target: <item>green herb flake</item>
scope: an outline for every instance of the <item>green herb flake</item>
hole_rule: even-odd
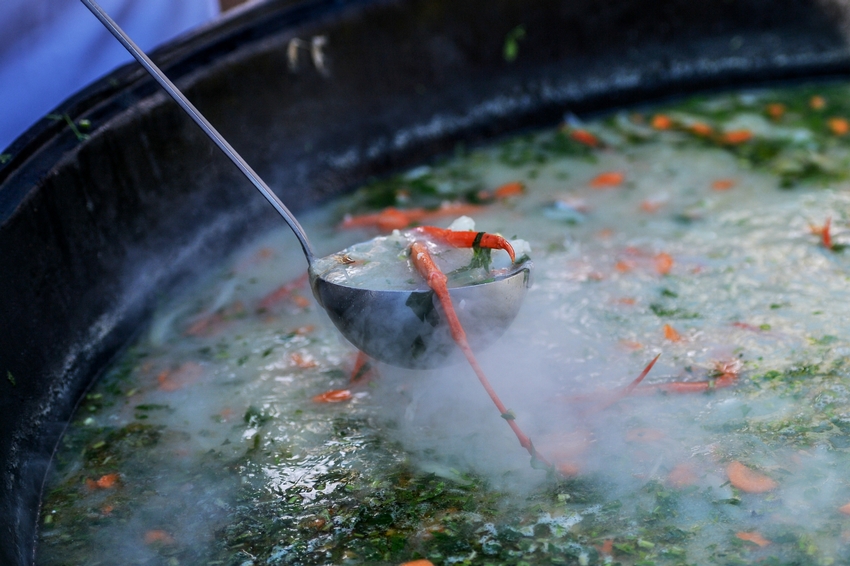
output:
[[[519,41],[525,38],[526,32],[524,26],[521,25],[514,28],[506,34],[503,49],[503,56],[506,62],[511,63],[517,59],[519,52]]]

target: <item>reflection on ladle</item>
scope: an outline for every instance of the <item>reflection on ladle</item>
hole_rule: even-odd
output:
[[[411,308],[424,302],[434,305],[433,311],[439,314],[432,291],[382,290],[350,287],[329,282],[314,270],[315,253],[303,229],[292,214],[259,176],[149,58],[93,0],[80,0],[151,75],[254,185],[286,221],[297,237],[307,260],[313,294],[342,334],[357,348],[375,359],[394,365],[412,368],[427,368],[443,365],[461,357],[447,324],[436,316],[422,317],[420,308]],[[451,300],[458,305],[463,305],[457,315],[467,334],[469,345],[474,349],[484,348],[500,336],[516,316],[530,282],[530,261],[512,265],[507,272],[484,284],[450,289]]]

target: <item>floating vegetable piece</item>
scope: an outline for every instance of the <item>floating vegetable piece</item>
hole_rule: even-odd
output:
[[[520,181],[512,181],[504,184],[495,189],[492,194],[493,198],[499,199],[503,199],[516,196],[521,196],[526,190],[525,184]]]
[[[403,563],[399,566],[434,566],[432,562],[428,560],[424,559],[415,560]]]
[[[839,512],[844,513],[842,514],[850,515],[850,503],[848,503],[838,508]]]
[[[619,344],[624,348],[629,351],[638,351],[644,347],[642,343],[636,341],[630,340],[620,340]]]
[[[831,231],[831,217],[828,217],[823,225],[817,225],[809,224],[809,229],[811,234],[821,237],[821,245],[828,250],[833,250],[835,247],[832,240]]]
[[[733,461],[727,466],[726,471],[731,485],[747,493],[764,493],[772,490],[778,487],[777,482],[767,476],[755,471],[738,461]]]
[[[720,143],[728,145],[738,145],[750,141],[753,137],[752,131],[746,130],[735,130],[723,133],[719,139]]]
[[[614,539],[609,538],[604,540],[603,544],[596,547],[600,554],[607,556],[612,556],[613,550],[613,545]]]
[[[787,110],[786,106],[781,103],[772,103],[767,105],[765,111],[768,116],[774,120],[778,120],[782,118],[785,114]]]
[[[164,370],[158,375],[157,380],[159,385],[159,389],[169,392],[176,391],[184,387],[192,384],[199,380],[203,374],[203,368],[200,364],[193,362],[187,362],[172,370]]]
[[[669,274],[672,269],[674,262],[672,256],[665,252],[661,252],[655,256],[655,268],[657,272],[661,275],[665,275]]]
[[[827,217],[827,218],[821,230],[821,242],[824,248],[831,250],[833,246],[830,229],[831,229],[831,217]]]
[[[832,134],[839,136],[843,136],[847,135],[850,130],[850,123],[847,119],[839,117],[833,117],[827,120],[827,125]]]
[[[308,355],[303,355],[297,352],[295,352],[290,355],[290,360],[292,364],[299,368],[304,369],[309,369],[314,368],[318,366],[318,364],[312,356]]]
[[[366,354],[359,350],[351,373],[350,382],[353,385],[368,383],[375,374],[374,361]]]
[[[149,545],[154,544],[170,545],[175,543],[174,539],[167,531],[157,529],[147,531],[144,536],[144,542]]]
[[[593,439],[591,431],[580,430],[550,434],[543,437],[540,446],[541,450],[551,457],[557,470],[566,477],[573,477],[579,475],[581,470],[581,464],[584,459],[583,455],[591,446]]]
[[[726,191],[735,187],[738,182],[733,179],[719,179],[711,182],[711,189],[717,191]]]
[[[298,289],[303,288],[309,280],[309,274],[305,272],[305,274],[294,280],[281,286],[269,293],[260,300],[257,306],[257,311],[263,311],[271,309],[283,301],[290,300],[298,306],[301,306],[297,300],[305,297],[293,293]]]
[[[347,389],[340,389],[336,390],[331,390],[312,397],[312,401],[318,403],[336,403],[350,400],[353,396],[352,392]]]
[[[358,351],[358,352],[349,382],[352,387],[362,386],[370,382],[375,375],[375,372],[373,360],[365,353]],[[313,401],[319,403],[335,403],[350,400],[353,396],[353,392],[349,389],[339,389],[337,390],[331,390],[317,395],[312,398]]]
[[[569,137],[575,141],[590,147],[595,148],[600,146],[600,142],[595,135],[586,130],[580,129],[570,130]]]
[[[708,124],[704,122],[693,122],[688,128],[689,131],[698,136],[703,137],[711,137],[714,133],[714,129]]]
[[[734,358],[730,360],[720,361],[714,362],[714,375],[719,378],[729,378],[736,379],[738,376],[743,365],[739,359]]]
[[[398,209],[394,207],[389,207],[378,213],[361,215],[353,217],[346,215],[341,225],[342,228],[370,227],[376,227],[383,231],[387,231],[395,229],[401,229],[410,225],[418,215],[424,213],[424,209],[415,209],[404,211]]]
[[[607,171],[599,174],[589,181],[589,185],[594,188],[600,189],[617,187],[623,183],[625,179],[625,175],[621,172],[615,171]]]
[[[651,125],[654,129],[663,130],[667,130],[673,127],[673,122],[671,118],[666,115],[662,114],[657,114],[653,116],[651,121]]]
[[[86,487],[91,490],[100,489],[110,489],[116,487],[120,475],[116,473],[110,473],[102,476],[96,480],[86,479]]]
[[[616,263],[614,267],[618,272],[625,273],[630,271],[635,268],[634,262],[621,260]]]
[[[640,389],[643,391],[659,391],[665,393],[701,393],[734,385],[737,381],[740,369],[742,365],[740,360],[735,359],[728,361],[723,361],[715,362],[712,375],[713,379],[705,381],[697,381],[691,382],[679,381],[649,385]]]
[[[640,203],[640,209],[644,212],[651,213],[655,213],[668,203],[669,197],[665,194],[660,194],[644,200]]]
[[[393,207],[389,207],[377,213],[354,216],[346,215],[339,227],[347,229],[375,227],[382,231],[389,231],[397,229],[402,229],[417,223],[425,222],[445,216],[469,214],[479,211],[483,207],[472,204],[455,202],[453,203],[443,203],[439,208],[433,209],[417,208],[402,210]]]
[[[753,543],[760,547],[764,547],[770,545],[771,541],[765,538],[757,532],[742,532],[744,531],[736,533],[736,537],[744,541]]]
[[[826,101],[824,97],[819,95],[815,95],[810,98],[809,103],[809,107],[814,110],[822,110],[827,106]]]
[[[101,476],[96,482],[98,487],[102,489],[114,488],[119,478],[119,474],[115,473],[112,473]]]
[[[682,340],[681,334],[674,328],[669,324],[665,324],[663,328],[665,340],[666,339],[673,342],[678,342]]]

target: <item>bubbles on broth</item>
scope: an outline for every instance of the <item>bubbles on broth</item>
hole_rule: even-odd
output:
[[[396,563],[423,557],[435,563],[578,563],[582,564],[841,563],[850,555],[850,488],[846,474],[850,444],[850,376],[847,369],[847,184],[848,140],[831,129],[829,120],[845,113],[846,85],[691,99],[667,110],[626,111],[592,122],[519,137],[376,183],[301,220],[324,255],[376,236],[377,228],[338,229],[342,211],[374,213],[382,207],[433,210],[446,200],[473,207],[477,228],[531,242],[534,281],[519,316],[503,338],[477,358],[511,412],[500,416],[466,364],[433,371],[402,370],[373,362],[356,384],[348,385],[355,357],[311,298],[300,252],[285,229],[264,236],[160,309],[148,331],[85,399],[60,452],[43,509],[38,563],[249,564]],[[514,417],[552,467],[531,462],[505,422]],[[315,395],[345,389],[339,403],[318,403]],[[660,358],[642,383],[632,383],[658,353]],[[830,105],[812,108],[812,95],[822,96]],[[445,227],[454,219],[449,216],[428,220]],[[519,180],[525,190],[498,190]]]

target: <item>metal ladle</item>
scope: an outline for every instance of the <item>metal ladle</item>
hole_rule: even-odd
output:
[[[341,333],[356,347],[373,358],[397,366],[412,368],[432,368],[463,359],[431,291],[376,290],[350,287],[329,282],[315,271],[315,254],[305,232],[295,217],[257,174],[137,45],[125,33],[94,0],[80,0],[136,59],[252,183],[284,219],[299,240],[308,264],[310,283],[314,295]],[[531,263],[527,261],[514,266],[506,273],[487,283],[450,289],[450,293],[461,323],[464,327],[471,347],[477,350],[484,348],[500,337],[516,316],[530,283]]]

